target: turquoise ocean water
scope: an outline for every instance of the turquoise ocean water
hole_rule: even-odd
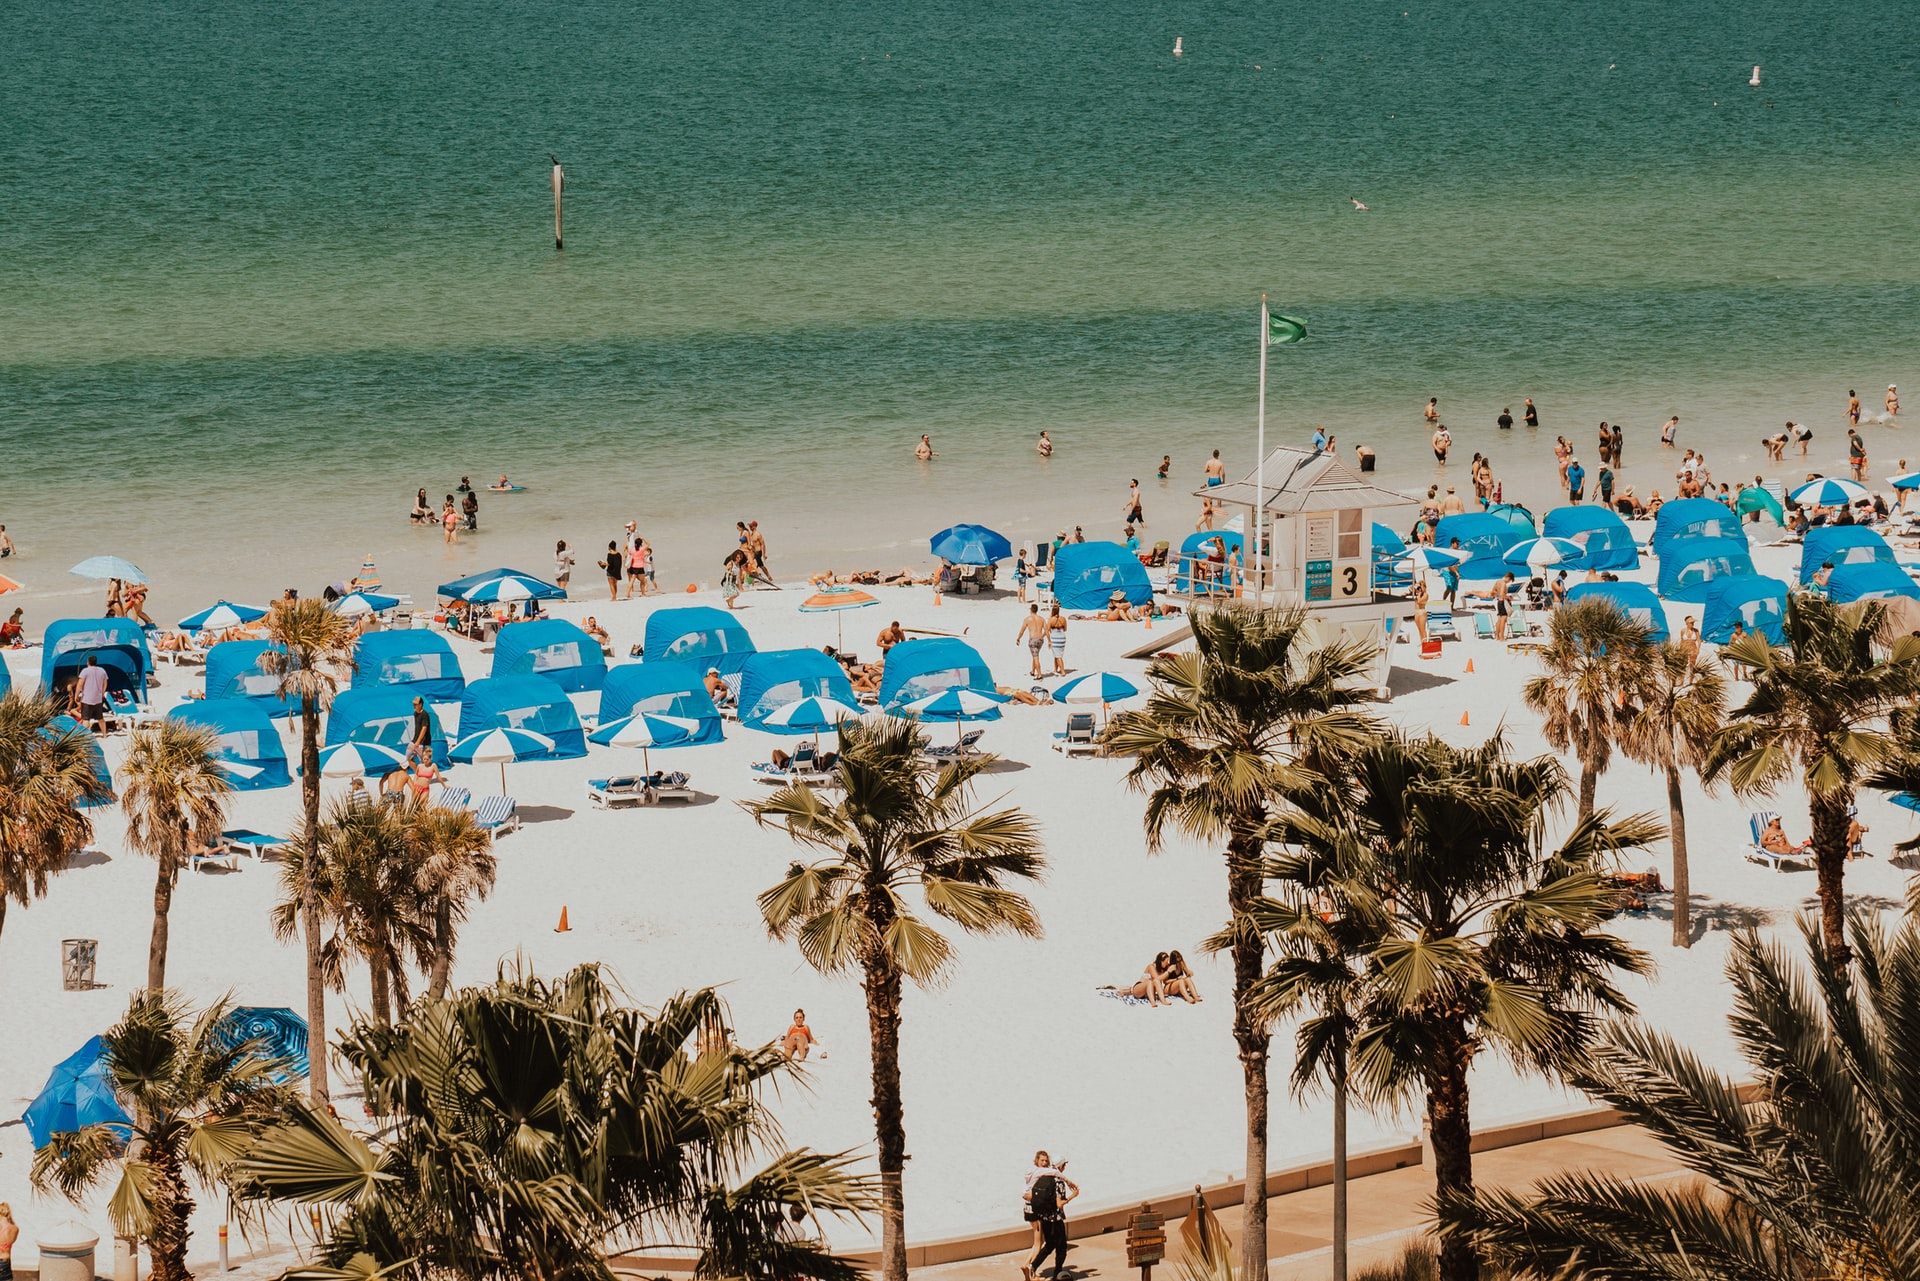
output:
[[[82,607],[65,567],[92,552],[129,554],[154,574],[163,611],[345,577],[368,552],[406,589],[502,561],[541,570],[557,536],[592,549],[632,517],[658,546],[665,579],[713,581],[736,517],[760,517],[781,567],[898,563],[939,525],[974,518],[1031,538],[1069,521],[1111,533],[1127,481],[1172,452],[1176,484],[1148,494],[1149,537],[1184,532],[1204,451],[1252,463],[1255,309],[1262,291],[1312,324],[1310,343],[1275,355],[1269,441],[1298,440],[1313,421],[1381,452],[1386,479],[1422,488],[1435,477],[1417,408],[1438,394],[1462,458],[1487,448],[1520,496],[1546,507],[1551,435],[1587,446],[1601,417],[1628,424],[1627,484],[1671,483],[1651,437],[1670,411],[1725,478],[1755,464],[1758,436],[1791,416],[1816,425],[1816,465],[1837,459],[1846,388],[1877,408],[1890,381],[1919,406],[1920,10],[1898,1],[1646,3],[1029,3],[391,4],[324,0],[291,9],[209,0],[141,6],[30,1],[7,10],[0,139],[0,516],[18,541],[35,624]],[[507,472],[530,490],[484,503],[482,534],[451,550],[401,517],[414,490]],[[1495,438],[1492,415],[1532,394],[1548,439]],[[567,251],[551,248],[548,153],[568,166]],[[930,468],[910,456],[922,430],[943,454]],[[1910,447],[1875,427],[1876,463]],[[1045,464],[1030,449],[1043,426],[1060,445]]]

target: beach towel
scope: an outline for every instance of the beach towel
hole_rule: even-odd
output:
[[[1150,1008],[1152,1003],[1147,999],[1134,996],[1130,991],[1124,992],[1111,985],[1101,985],[1094,990],[1100,996],[1116,1000],[1126,1005]]]

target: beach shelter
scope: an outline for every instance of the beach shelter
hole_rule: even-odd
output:
[[[643,662],[678,661],[697,665],[703,673],[709,667],[718,668],[722,675],[731,675],[740,671],[756,650],[754,642],[744,627],[730,611],[704,606],[659,608],[648,616],[643,645]]]
[[[741,669],[738,705],[741,722],[751,728],[783,732],[767,724],[767,719],[781,708],[809,697],[821,697],[856,706],[858,701],[842,666],[819,650],[791,649],[752,654]]]
[[[432,702],[459,700],[466,684],[460,664],[444,635],[426,628],[365,632],[354,641],[352,687],[356,690],[393,686]]]
[[[49,723],[48,732],[53,733],[78,731],[84,735],[89,745],[95,777],[108,794],[98,801],[90,801],[83,797],[76,803],[79,809],[116,803],[112,791],[113,783],[111,773],[98,738],[72,717],[63,715],[55,718]]]
[[[331,747],[351,743],[375,744],[405,755],[413,739],[413,698],[426,696],[412,689],[387,685],[354,687],[337,694],[328,712],[323,746]],[[432,714],[429,705],[430,742],[436,767],[445,768],[449,761],[447,739],[439,718]],[[367,770],[368,776],[379,777],[391,772],[397,766],[389,765]]]
[[[1436,528],[1434,546],[1444,549],[1449,548],[1454,538],[1459,540],[1461,550],[1468,553],[1469,559],[1459,566],[1458,573],[1464,580],[1491,580],[1500,578],[1512,568],[1502,560],[1506,551],[1520,542],[1533,536],[1530,518],[1526,527],[1518,527],[1503,515],[1482,512],[1456,514],[1443,517]]]
[[[1669,640],[1670,634],[1664,606],[1652,589],[1643,584],[1630,582],[1579,583],[1568,590],[1566,600],[1569,605],[1589,597],[1610,600],[1629,618],[1651,628],[1651,641],[1659,643]]]
[[[563,589],[534,575],[507,568],[497,568],[439,585],[437,589],[438,597],[467,601],[489,602],[534,599],[564,599],[567,594]]]
[[[218,737],[215,754],[219,759],[236,763],[240,768],[229,772],[230,782],[237,792],[287,787],[292,781],[285,749],[278,730],[265,710],[248,698],[194,700],[180,705],[168,712],[169,719],[214,730]]]
[[[1789,587],[1784,581],[1767,576],[1753,575],[1714,580],[1705,598],[1702,631],[1703,639],[1713,644],[1727,644],[1733,639],[1733,628],[1737,621],[1747,633],[1762,632],[1772,645],[1786,644],[1783,625]]]
[[[1530,537],[1537,533],[1535,518],[1529,509],[1517,503],[1493,503],[1486,507],[1483,514],[1498,516],[1506,521],[1524,536]]]
[[[1837,572],[1841,567],[1871,563],[1898,564],[1895,552],[1881,535],[1868,527],[1859,525],[1836,525],[1810,529],[1803,540],[1799,583],[1805,587],[1824,564],[1831,563]]]
[[[1371,531],[1371,541],[1373,565],[1372,586],[1375,591],[1392,592],[1410,591],[1412,587],[1412,575],[1407,566],[1394,563],[1407,552],[1407,545],[1403,538],[1387,525],[1374,522]]]
[[[599,717],[602,724],[636,715],[665,716],[694,723],[698,728],[688,733],[689,746],[723,741],[722,718],[704,684],[704,669],[692,662],[652,661],[622,664],[608,669],[600,700]]]
[[[1904,598],[1920,600],[1920,589],[1899,566],[1877,562],[1868,562],[1837,567],[1831,574],[1827,588],[1829,598],[1838,603],[1847,603],[1859,600]]]
[[[136,621],[126,618],[61,619],[49,624],[43,638],[41,686],[48,693],[75,677],[91,655],[97,658],[100,666],[107,669],[110,690],[133,693],[143,703],[147,696],[147,678],[153,673],[153,662],[144,631]]]
[[[1005,536],[984,526],[963,523],[941,531],[931,537],[930,546],[932,554],[955,565],[980,566],[996,563],[1013,555],[1011,543]]]
[[[462,694],[458,733],[460,740],[495,728],[527,730],[553,740],[553,748],[540,756],[525,756],[520,759],[573,759],[586,754],[585,734],[577,711],[564,690],[545,676],[528,674],[481,679],[468,684]]]
[[[55,1066],[39,1094],[28,1106],[23,1117],[34,1149],[45,1147],[56,1133],[71,1133],[91,1124],[130,1126],[131,1118],[125,1113],[116,1096],[102,1036],[91,1037],[78,1051]]]
[[[1655,528],[1650,541],[1655,556],[1662,556],[1665,544],[1676,539],[1694,537],[1747,539],[1739,516],[1717,501],[1705,498],[1685,498],[1662,503],[1655,516]]]
[[[1696,537],[1678,538],[1664,545],[1659,558],[1659,595],[1665,599],[1690,603],[1703,603],[1712,581],[1723,578],[1752,575],[1754,571],[1745,538]]]
[[[1764,512],[1770,516],[1777,526],[1785,527],[1787,523],[1785,511],[1781,503],[1768,491],[1757,486],[1748,486],[1741,489],[1737,495],[1734,507],[1736,513],[1743,516],[1758,512]]]
[[[570,693],[601,689],[605,681],[606,659],[598,642],[576,624],[554,617],[510,623],[496,635],[491,675],[495,678],[522,675],[541,675]]]
[[[1191,590],[1195,577],[1199,579],[1199,586],[1208,588],[1204,572],[1195,574],[1196,567],[1206,564],[1213,550],[1211,544],[1217,539],[1221,544],[1223,561],[1230,559],[1234,551],[1244,551],[1244,535],[1237,530],[1203,530],[1189,535],[1181,541],[1171,589],[1177,593],[1185,593]],[[1226,567],[1223,563],[1220,570],[1221,582],[1225,582]]]
[[[291,1060],[293,1076],[305,1077],[308,1070],[309,1026],[303,1016],[285,1007],[236,1006],[231,1009],[215,1030],[216,1037],[231,1050],[249,1041],[258,1041],[261,1053],[271,1058]]]
[[[205,697],[210,700],[240,699],[252,702],[272,717],[283,718],[299,715],[300,703],[297,697],[283,697],[279,691],[280,677],[265,670],[264,657],[269,652],[285,654],[284,648],[265,639],[220,642],[208,650],[204,671]]]
[[[1136,554],[1113,542],[1064,543],[1054,557],[1053,594],[1063,609],[1088,610],[1105,608],[1115,591],[1122,592],[1129,604],[1146,604],[1152,602],[1153,590],[1149,577]]]
[[[1542,535],[1565,539],[1582,545],[1586,551],[1579,559],[1566,563],[1569,568],[1600,570],[1636,569],[1639,563],[1639,554],[1631,532],[1623,519],[1615,511],[1596,505],[1578,505],[1557,508],[1547,513],[1542,524]]]
[[[887,653],[879,696],[880,707],[889,714],[899,715],[905,704],[957,688],[996,697],[996,685],[984,658],[969,644],[957,638],[937,638],[914,639],[893,646]]]

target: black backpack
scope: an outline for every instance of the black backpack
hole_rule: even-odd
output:
[[[1059,1216],[1060,1206],[1058,1181],[1053,1174],[1043,1174],[1035,1179],[1030,1190],[1029,1203],[1031,1212],[1036,1219],[1050,1219]]]

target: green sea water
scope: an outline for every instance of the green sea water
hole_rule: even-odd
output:
[[[1848,386],[1877,408],[1886,383],[1920,383],[1914,337],[1920,310],[1920,10],[1907,3],[1414,3],[711,3],[311,3],[293,8],[201,0],[146,6],[28,1],[0,16],[10,67],[0,87],[0,516],[26,553],[8,567],[43,596],[76,587],[65,566],[94,551],[131,555],[155,575],[163,608],[344,577],[370,552],[413,588],[502,561],[540,570],[556,536],[590,548],[637,518],[673,581],[714,579],[736,517],[759,516],[789,566],[897,562],[941,524],[982,519],[1029,538],[1071,521],[1110,535],[1126,482],[1173,453],[1175,480],[1148,498],[1161,537],[1186,529],[1204,451],[1252,464],[1256,310],[1261,293],[1311,323],[1309,342],[1275,355],[1268,440],[1299,440],[1313,421],[1380,451],[1385,479],[1420,489],[1435,478],[1418,406],[1439,395],[1461,456],[1487,449],[1513,487],[1546,486],[1553,433],[1585,445],[1601,417],[1629,424],[1628,482],[1661,482],[1654,430],[1669,412],[1719,463],[1752,466],[1761,432],[1804,418],[1836,459]],[[451,550],[402,518],[413,491],[508,472],[529,491],[484,504],[482,533]],[[1548,441],[1494,433],[1492,415],[1530,394],[1541,404]],[[552,248],[548,154],[567,166],[567,249]],[[929,468],[910,456],[922,431],[943,455]],[[1030,451],[1041,427],[1060,445],[1045,463]],[[1874,436],[1875,462],[1908,446]]]

